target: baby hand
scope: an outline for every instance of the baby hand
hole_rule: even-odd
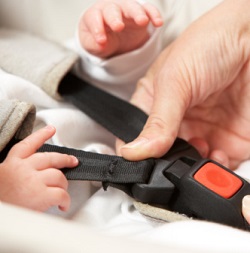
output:
[[[44,143],[47,140],[53,136],[55,132],[55,127],[48,126],[37,131],[15,145],[9,152],[4,162],[0,164],[0,200],[12,204],[17,205],[39,211],[44,211],[53,206],[58,206],[61,210],[66,211],[70,205],[70,198],[67,189],[68,183],[62,172],[58,169],[66,167],[75,167],[78,163],[76,158],[65,154],[40,152],[35,153]]]
[[[128,52],[140,47],[148,40],[149,36],[147,26],[151,22],[156,27],[162,26],[163,21],[159,11],[155,7],[148,3],[142,5],[134,0],[101,0],[88,9],[81,18],[79,24],[79,35],[81,46],[90,53],[96,56],[104,58]]]

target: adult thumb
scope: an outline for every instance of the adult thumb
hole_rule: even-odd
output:
[[[131,102],[145,111],[149,113],[148,119],[140,135],[133,141],[121,147],[120,150],[121,155],[126,159],[135,161],[153,157],[157,158],[163,156],[170,148],[177,137],[182,119],[185,113],[189,100],[188,93],[183,91],[183,85],[179,84],[176,80],[168,78],[168,75],[165,71],[158,74],[156,78],[150,81],[147,78],[141,79],[140,84],[137,88],[134,94]],[[164,81],[168,79],[168,82]]]

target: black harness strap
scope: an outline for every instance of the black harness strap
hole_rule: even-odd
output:
[[[74,105],[112,133],[117,137],[126,142],[129,142],[135,139],[141,131],[148,117],[143,111],[131,104],[105,91],[90,84],[71,73],[68,73],[61,82],[58,91],[61,96],[67,101]],[[107,159],[113,159],[117,161],[122,161],[116,166],[116,170],[119,166],[119,172],[120,176],[129,179],[129,182],[118,182],[121,183],[133,183],[141,183],[142,180],[137,178],[144,178],[144,174],[148,174],[148,167],[153,167],[156,160],[153,158],[137,162],[129,162],[120,157],[103,156]],[[164,157],[171,161],[174,160],[183,153],[186,155],[190,154],[193,159],[200,159],[199,153],[190,145],[186,142],[178,138],[177,138],[172,147]],[[66,174],[67,179],[90,180],[88,177],[88,173],[85,169],[75,168],[74,170],[70,170],[72,175]],[[102,155],[99,154],[91,154],[96,158],[91,161],[93,168],[97,168],[93,172],[91,180],[96,180],[105,181],[104,179],[99,176],[100,165],[98,161]],[[124,164],[129,165],[126,170],[120,165]],[[118,183],[117,181],[111,181],[109,182]],[[73,153],[75,156],[76,152]],[[84,157],[88,154],[86,153]]]
[[[155,159],[148,159],[140,161],[135,162],[126,160],[120,156],[110,155],[101,154],[92,152],[86,152],[81,150],[48,144],[44,144],[37,152],[55,152],[64,154],[73,155],[78,158],[79,162],[78,166],[71,168],[66,168],[62,169],[62,171],[68,180],[100,181],[103,185],[104,191],[109,186],[120,189],[132,197],[131,188],[133,185],[138,183],[143,184],[147,184],[150,178],[155,165]],[[3,162],[11,148],[21,140],[13,138],[8,144],[5,149],[0,152],[0,163]]]
[[[82,80],[70,73],[68,73],[61,83],[59,89],[59,93],[68,101],[75,105],[81,110],[87,114],[118,137],[127,142],[132,140],[138,135],[144,124],[147,118],[146,114],[130,104],[95,87]],[[99,181],[103,182],[104,190],[109,186],[117,188],[131,195],[130,189],[132,185],[138,183],[147,184],[155,164],[155,159],[147,159],[142,161],[134,162],[123,159],[123,157],[100,154],[46,144],[44,144],[37,152],[55,152],[69,154],[76,156],[79,161],[79,165],[72,169],[66,168],[62,170],[68,180],[84,180]],[[0,162],[4,160],[12,146],[21,140],[12,139],[6,147],[0,154]]]
[[[143,128],[148,116],[143,112],[139,109],[125,101],[122,100],[102,90],[95,87],[80,79],[69,72],[61,82],[59,88],[59,92],[65,99],[73,104],[92,118],[97,122],[107,129],[117,137],[126,142],[129,142],[135,139],[139,134]]]
[[[126,142],[131,141],[138,136],[144,125],[147,119],[147,115],[139,109],[125,101],[118,98],[82,80],[69,72],[62,81],[59,88],[59,92],[66,100],[73,104],[107,129],[117,137]],[[126,160],[121,157],[94,153],[52,145],[44,144],[37,152],[54,152],[70,154],[76,156],[79,161],[79,165],[72,169],[66,168],[62,170],[68,180],[81,180],[102,181],[105,190],[109,185],[115,187],[131,195],[131,186],[134,184],[147,184],[149,181],[156,163],[154,158],[148,159],[141,161],[134,162]],[[186,156],[190,152],[193,157],[200,158],[199,154],[186,142],[180,139],[177,139],[165,158],[168,158],[169,161],[176,159],[176,155],[179,157],[183,152]],[[0,160],[3,161],[13,145],[20,140],[13,139],[0,154]]]
[[[126,142],[129,142],[139,135],[147,119],[147,115],[139,109],[132,105],[98,88],[91,85],[85,81],[70,73],[68,73],[61,82],[59,88],[58,92],[64,99],[74,105],[112,133],[117,137]],[[82,165],[72,170],[68,169],[64,171],[67,179],[72,180],[87,180],[102,181],[104,190],[109,186],[117,188],[125,192],[131,196],[131,188],[133,183],[147,183],[149,179],[155,163],[155,159],[149,159],[137,162],[133,162],[125,160],[121,157],[103,155],[85,152],[83,162],[81,157],[78,157]],[[75,150],[72,154],[76,155]],[[89,156],[95,159],[89,159]],[[86,162],[86,156],[88,161]],[[103,166],[105,162],[105,168]]]
[[[62,147],[45,144],[37,152],[56,152],[70,154],[76,156],[80,162],[76,168],[70,169],[65,168],[63,171],[67,179],[72,180],[84,180],[101,181],[105,190],[109,186],[120,189],[134,198],[142,202],[159,206],[194,217],[222,223],[225,224],[248,230],[250,227],[243,218],[241,211],[241,202],[243,197],[250,194],[250,190],[249,183],[221,165],[208,159],[202,159],[197,150],[190,145],[186,141],[177,138],[170,150],[162,157],[158,159],[151,159],[135,162],[128,161],[120,157],[94,153]],[[58,92],[66,99],[103,126],[119,138],[127,142],[131,141],[138,136],[144,125],[147,119],[147,115],[137,108],[130,104],[89,84],[69,73],[62,81]],[[202,174],[206,179],[194,177],[199,173],[207,173],[207,171],[211,172],[216,171],[215,175],[219,174],[224,179],[228,177],[235,180],[236,176],[241,183],[234,185],[234,189],[233,196],[229,198],[224,197],[212,186],[207,186],[207,182],[217,185],[208,174]],[[0,159],[3,160],[11,147],[15,144],[16,140],[12,140],[3,152],[0,153]],[[228,185],[231,191],[232,185]]]
[[[126,142],[131,141],[138,135],[144,124],[147,118],[146,114],[130,104],[91,85],[72,74],[68,73],[62,81],[59,88],[59,93],[68,101],[75,105],[81,110],[87,114],[118,137]],[[69,154],[76,156],[79,161],[79,165],[72,169],[66,168],[62,170],[68,180],[83,180],[102,181],[105,189],[109,185],[118,188],[129,194],[131,185],[137,183],[147,183],[149,179],[155,163],[154,158],[136,162],[126,160],[121,157],[94,153],[52,145],[44,144],[37,152],[55,152]],[[3,161],[13,145],[21,140],[12,139],[5,149],[0,154],[0,160]]]
[[[105,91],[90,84],[71,73],[68,73],[61,82],[58,91],[61,96],[67,101],[74,105],[93,119],[116,136],[126,142],[129,142],[135,139],[143,128],[148,116],[138,108],[127,102]],[[87,180],[102,181],[105,190],[109,185],[119,189],[132,196],[131,190],[132,184],[147,184],[152,177],[152,172],[156,163],[156,159],[152,158],[136,162],[132,162],[125,160],[121,157],[103,155],[85,152],[84,157],[81,150],[81,156],[77,156],[81,163],[77,168],[64,170],[67,179],[72,180]],[[177,138],[173,146],[165,156],[169,161],[173,161],[182,154],[189,155],[194,159],[199,159],[200,155],[195,149],[186,142]],[[69,153],[68,149],[60,149],[56,148],[57,152]],[[74,150],[73,155],[80,151]],[[105,168],[103,167],[105,159]],[[93,159],[89,159],[90,155]]]
[[[121,157],[82,151],[80,150],[52,145],[44,144],[37,152],[57,152],[59,153],[73,155],[77,157],[79,161],[79,165],[72,169],[67,168],[62,170],[69,180],[88,180],[101,181],[107,183],[118,183],[122,184],[141,183],[146,183],[148,180],[154,166],[154,160],[150,159],[136,162],[126,160]]]

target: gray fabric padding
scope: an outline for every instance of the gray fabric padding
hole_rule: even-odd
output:
[[[22,139],[29,135],[32,131],[35,118],[35,114],[36,112],[35,107],[31,104],[23,102],[16,100],[1,100],[0,103],[0,153],[4,148],[14,136],[19,139]]]
[[[170,222],[180,221],[187,220],[192,219],[188,217],[182,214],[181,214],[164,209],[156,207],[146,204],[140,203],[142,202],[134,202],[134,205],[137,210],[142,214],[146,216],[159,221]]]
[[[9,73],[16,75],[25,79],[40,87],[51,96],[59,100],[60,96],[57,92],[60,81],[71,68],[78,59],[78,55],[74,52],[59,44],[46,40],[25,32],[1,28],[0,31],[0,68]]]

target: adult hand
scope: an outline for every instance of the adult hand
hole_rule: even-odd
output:
[[[35,153],[44,143],[46,141],[53,136],[55,132],[55,127],[48,126],[37,131],[15,145],[9,152],[4,162],[0,164],[0,200],[8,203],[17,205],[39,211],[44,211],[53,206],[58,206],[61,210],[66,211],[70,205],[70,198],[67,189],[68,183],[65,177],[59,168],[74,167],[78,164],[78,160],[74,157],[65,154],[41,152]]]
[[[200,152],[204,156],[216,160],[230,168],[236,168],[240,162],[250,158],[250,30],[250,13],[245,11],[249,6],[249,0],[226,0],[192,24],[177,40],[164,50],[145,77],[140,80],[131,101],[150,115],[143,130],[136,140],[121,147],[119,152],[126,158],[130,160],[138,160],[150,157],[159,157],[168,151],[177,136],[190,141]],[[242,213],[250,224],[250,195],[243,198]]]
[[[79,24],[79,37],[82,47],[93,55],[104,58],[128,52],[137,48],[144,44],[148,40],[149,36],[147,25],[151,22],[155,27],[162,26],[163,21],[159,12],[155,7],[148,3],[142,5],[134,0],[102,0],[97,2],[86,11],[81,18]]]
[[[250,31],[250,13],[245,11],[249,6],[249,0],[226,0],[192,24],[177,40],[164,50],[145,76],[139,82],[131,101],[150,115],[143,130],[136,140],[121,147],[120,152],[122,156],[130,160],[138,160],[150,157],[160,157],[168,151],[177,136],[190,141],[200,152],[204,156],[209,157],[233,169],[242,161],[250,158]]]

